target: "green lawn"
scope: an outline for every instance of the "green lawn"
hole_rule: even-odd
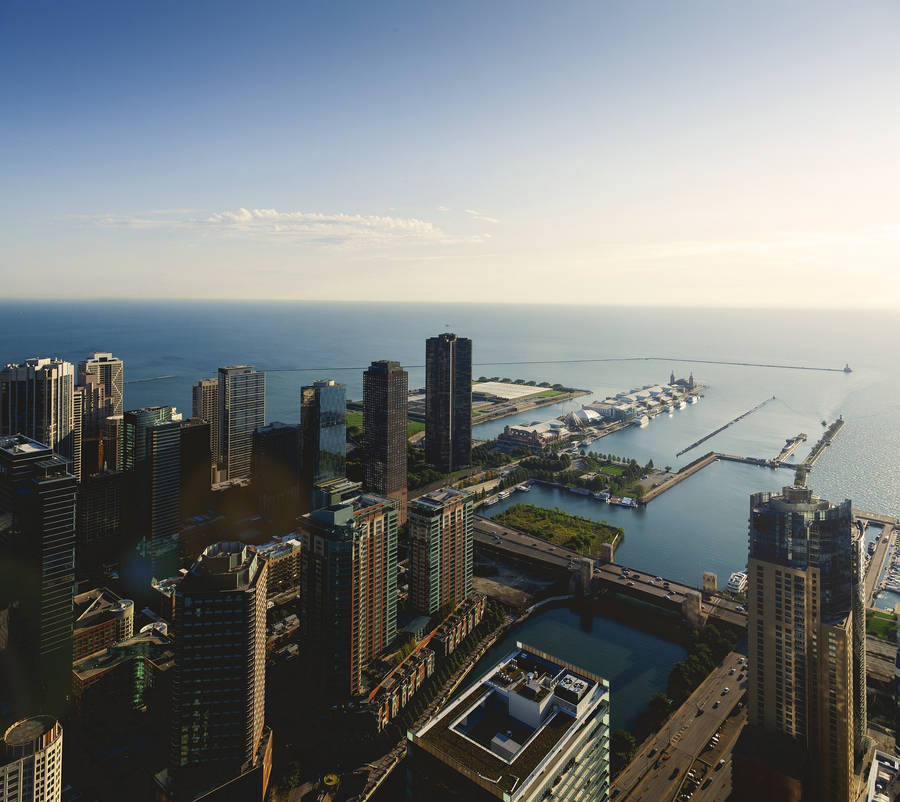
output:
[[[608,475],[615,476],[620,476],[624,473],[624,469],[618,465],[612,464],[604,466],[600,469],[600,472]]]
[[[891,643],[896,643],[897,622],[895,614],[882,611],[872,610],[866,610],[866,632]]]
[[[562,392],[552,389],[548,389],[528,397],[550,397],[557,396],[562,394]]]
[[[587,554],[598,554],[601,543],[617,543],[624,534],[624,530],[605,522],[600,522],[566,513],[558,509],[550,509],[528,504],[516,504],[492,517],[495,522],[512,527],[550,542]]]
[[[407,436],[410,437],[419,432],[424,431],[425,427],[424,422],[416,421],[408,421],[407,432]]]
[[[360,410],[348,410],[346,413],[346,426],[348,429],[355,428],[362,428],[363,420],[363,412]]]

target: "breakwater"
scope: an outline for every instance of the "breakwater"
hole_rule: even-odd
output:
[[[680,451],[675,455],[677,457],[695,448],[721,432],[757,411],[768,403],[775,399],[775,395],[765,400],[744,413],[696,441]]]

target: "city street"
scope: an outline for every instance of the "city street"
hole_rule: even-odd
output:
[[[680,788],[688,770],[742,698],[746,685],[746,674],[743,663],[738,662],[745,656],[733,651],[725,659],[694,692],[655,736],[644,743],[633,761],[618,777],[611,790],[612,798],[618,800],[644,800],[648,802],[665,802],[672,799]],[[704,792],[704,799],[723,798],[707,796],[712,787],[731,787],[719,775],[731,773],[713,768],[707,773],[713,776],[713,782]],[[693,798],[701,799],[696,793]]]

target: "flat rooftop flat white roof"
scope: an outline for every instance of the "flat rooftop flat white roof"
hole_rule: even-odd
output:
[[[523,397],[543,392],[548,388],[510,383],[496,382],[481,382],[473,384],[473,392],[485,393],[509,400]]]

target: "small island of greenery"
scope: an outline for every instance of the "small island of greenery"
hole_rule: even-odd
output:
[[[552,543],[576,550],[581,553],[595,555],[599,553],[601,543],[611,543],[617,546],[624,534],[624,530],[608,523],[595,521],[581,516],[572,515],[556,508],[550,509],[528,504],[516,504],[491,517],[495,522],[514,528]]]

